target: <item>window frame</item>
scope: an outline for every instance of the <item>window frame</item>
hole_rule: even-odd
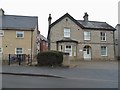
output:
[[[91,32],[88,31],[84,31],[84,40],[88,41],[91,40]]]
[[[19,48],[15,48],[15,54],[23,54],[23,49],[24,48],[20,48],[18,49],[22,49],[21,52],[22,53],[16,53],[19,51],[20,52],[20,50],[17,51],[17,49]]]
[[[100,39],[101,39],[101,41],[106,41],[106,38],[108,38],[106,37],[106,32],[100,32]],[[104,40],[105,37],[105,40]],[[103,34],[103,33],[105,33]],[[105,35],[104,35],[105,34]]]
[[[76,45],[74,47],[74,57],[78,56],[77,55],[77,52]]]
[[[0,47],[0,53],[3,53],[3,48]]]
[[[101,56],[108,56],[108,51],[106,50],[108,50],[107,46],[101,46]],[[103,51],[106,51],[104,53],[106,54],[103,54],[102,47],[107,48]]]
[[[0,37],[4,36],[4,31],[2,30],[0,30]]]
[[[71,56],[72,56],[72,45],[65,45],[65,52],[70,54],[68,55]],[[66,48],[68,47],[66,46],[71,47],[70,49]]]
[[[71,31],[70,28],[64,28],[64,37],[66,38],[70,38],[71,35],[70,34]]]
[[[24,31],[16,31],[16,38],[24,38]],[[18,33],[22,33],[23,34],[22,37],[18,37]]]

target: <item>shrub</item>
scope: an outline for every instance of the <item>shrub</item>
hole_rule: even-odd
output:
[[[62,65],[63,59],[63,53],[58,51],[46,51],[48,52],[44,52],[38,53],[37,58],[38,65],[45,65],[49,66]]]

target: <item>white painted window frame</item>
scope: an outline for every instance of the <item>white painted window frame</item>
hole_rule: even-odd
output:
[[[0,48],[0,53],[3,53],[3,48]]]
[[[108,56],[108,51],[106,50],[108,50],[107,46],[101,46],[101,56]],[[107,54],[103,55],[102,52],[102,47],[106,47],[105,52]]]
[[[2,30],[0,30],[0,37],[4,36],[4,31]]]
[[[72,45],[65,45],[65,52],[70,54],[68,55],[71,56],[72,56]],[[71,46],[71,49],[66,48],[67,46]]]
[[[91,40],[91,32],[87,31],[84,31],[84,40]]]
[[[22,49],[21,47],[22,51],[21,53],[17,53],[17,49],[19,48],[15,48],[15,54],[23,54],[23,47]],[[18,51],[20,51],[19,49]]]
[[[77,56],[76,50],[77,52],[76,46],[74,46],[74,56]]]
[[[64,28],[64,37],[66,38],[70,38],[70,32],[71,32],[70,28]]]
[[[106,37],[107,39],[106,35],[107,36],[106,33],[107,32],[100,32],[100,37],[101,41],[106,41]],[[101,36],[101,33],[105,33],[105,35],[102,34]],[[104,37],[105,39],[105,40],[103,39]]]
[[[16,31],[16,38],[24,38],[24,31]],[[23,37],[18,37],[18,35],[17,37],[18,33],[22,33],[23,35]]]

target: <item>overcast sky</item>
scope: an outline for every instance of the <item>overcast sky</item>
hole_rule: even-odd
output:
[[[94,21],[99,21],[106,22],[114,27],[115,27],[118,22],[118,4],[119,0],[0,0],[0,8],[2,8],[5,12],[5,14],[14,15],[34,16],[38,16],[39,27],[40,33],[46,37],[47,37],[48,29],[48,17],[50,12],[52,16],[52,22],[53,22],[62,16],[67,12],[76,19],[79,20],[83,20],[83,16],[86,11],[89,15],[89,20]]]

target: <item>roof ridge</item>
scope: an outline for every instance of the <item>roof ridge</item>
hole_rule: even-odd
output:
[[[119,25],[120,27],[120,24],[116,24]]]
[[[99,21],[87,21],[90,22],[98,22],[105,23],[107,22]],[[76,20],[79,21],[85,21],[83,20]]]
[[[3,15],[6,16],[10,16],[21,17],[29,17],[34,18],[38,18],[38,16],[30,16],[18,15]]]

